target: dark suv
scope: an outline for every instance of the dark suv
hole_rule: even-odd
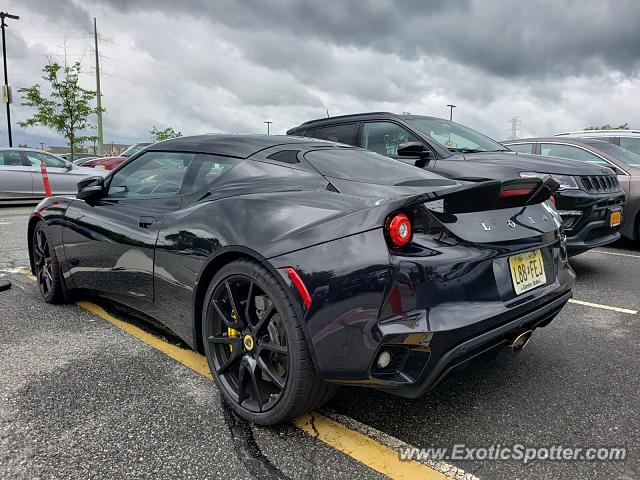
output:
[[[400,115],[384,112],[375,112],[326,118],[310,121],[289,130],[287,134],[323,139],[358,146],[386,156],[404,161],[456,180],[469,182],[522,177],[545,177],[550,175],[558,181],[560,188],[555,197],[555,205],[562,217],[570,255],[575,255],[589,249],[616,241],[620,236],[619,232],[625,196],[612,169],[571,160],[556,158],[551,159],[514,152],[482,134],[462,125],[438,118],[413,115]],[[585,178],[597,185],[598,189],[586,189]]]

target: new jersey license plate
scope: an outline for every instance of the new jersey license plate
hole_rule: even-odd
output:
[[[540,249],[513,256],[508,258],[515,293],[519,295],[546,283],[546,277]]]

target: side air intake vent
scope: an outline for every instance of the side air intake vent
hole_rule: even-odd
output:
[[[284,150],[274,153],[267,157],[268,159],[276,161],[291,164],[295,164],[300,162],[297,158],[298,150]]]

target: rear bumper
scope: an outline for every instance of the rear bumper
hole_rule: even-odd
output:
[[[408,398],[417,398],[434,388],[449,372],[490,350],[502,347],[507,344],[509,339],[521,332],[545,326],[557,315],[572,296],[572,291],[567,291],[553,300],[530,312],[490,330],[472,337],[446,350],[418,380],[410,384],[392,388],[383,388],[384,391]]]

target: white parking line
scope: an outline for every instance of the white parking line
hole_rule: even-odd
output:
[[[605,305],[573,299],[569,299],[569,303],[573,303],[581,305],[586,306],[597,308],[624,313],[635,315],[639,312],[634,310],[616,307]]]
[[[590,252],[610,255],[627,257],[640,258],[640,255],[627,254],[614,252],[610,252],[601,250],[590,250],[592,251]]]
[[[10,225],[14,222],[0,221],[0,225]]]

